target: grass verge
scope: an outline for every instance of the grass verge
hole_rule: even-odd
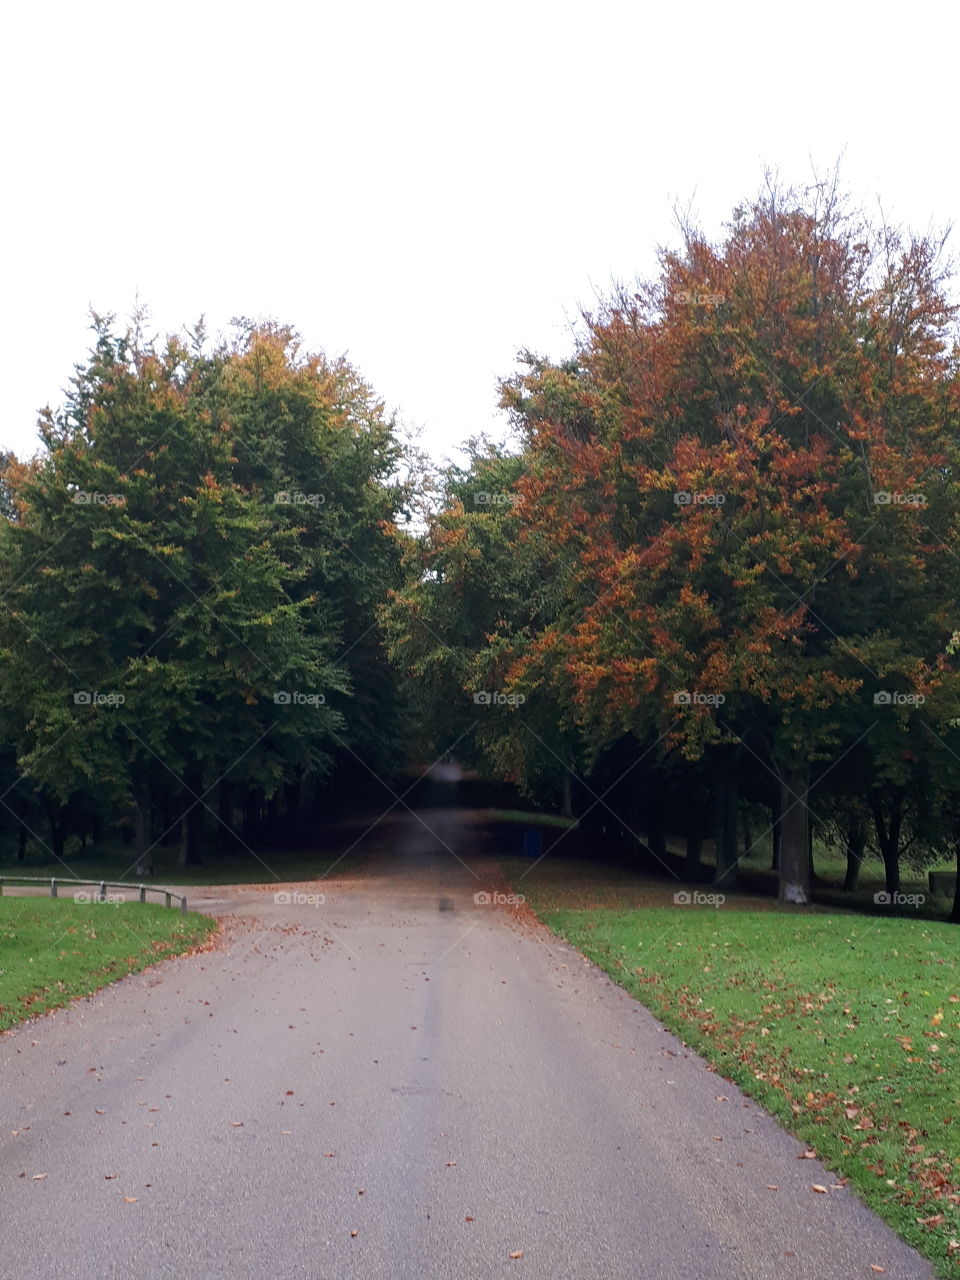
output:
[[[550,886],[551,871],[521,879],[523,861],[503,859],[504,872],[546,924],[601,967],[685,1041],[806,1142],[827,1165],[849,1180],[861,1198],[948,1277],[960,1273],[960,936],[957,927],[924,920],[871,918],[822,912],[796,913],[735,907],[653,906],[623,908],[619,891],[608,894],[617,906],[562,907],[570,882]]]
[[[161,959],[181,953],[206,941],[217,926],[214,920],[192,912],[183,918],[177,910],[142,903],[79,903],[36,897],[0,897],[0,1032],[31,1016],[64,1005],[77,996],[86,995],[129,973],[136,972]]]

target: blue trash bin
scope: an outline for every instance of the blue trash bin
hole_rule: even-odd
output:
[[[528,829],[523,832],[523,855],[529,857],[538,857],[542,855],[543,847],[543,833],[538,829]]]

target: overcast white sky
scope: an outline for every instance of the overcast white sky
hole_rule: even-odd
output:
[[[886,6],[881,3],[689,3],[681,5],[540,2],[451,4],[143,2],[71,2],[8,6],[0,28],[0,105],[3,119],[2,444],[26,455],[34,451],[36,409],[54,402],[87,347],[88,308],[127,314],[138,295],[164,333],[205,315],[215,330],[237,314],[273,317],[297,326],[310,347],[348,356],[405,422],[422,425],[431,451],[442,455],[469,435],[498,425],[496,379],[512,372],[521,345],[559,356],[570,347],[569,319],[612,280],[649,272],[657,244],[673,240],[672,204],[691,200],[711,231],[760,184],[764,163],[801,182],[845,152],[845,182],[857,197],[919,227],[951,221],[958,208],[957,99],[960,8],[954,0]]]

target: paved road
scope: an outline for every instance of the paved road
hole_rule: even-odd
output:
[[[362,880],[325,883],[326,903],[274,904],[271,893],[210,889],[206,907],[232,918],[224,949],[171,961],[0,1038],[2,1233],[0,1276],[7,1280],[148,1278],[262,1280],[525,1277],[538,1280],[745,1278],[848,1280],[885,1266],[888,1279],[932,1276],[930,1269],[844,1189],[814,1195],[810,1184],[834,1181],[816,1162],[796,1159],[801,1147],[570,948],[498,906],[475,906],[472,894],[490,885],[490,863],[471,848],[472,830],[456,812],[431,812],[399,825],[394,855],[379,857]]]

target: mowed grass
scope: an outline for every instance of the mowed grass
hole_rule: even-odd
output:
[[[217,926],[214,920],[192,912],[184,917],[175,909],[140,903],[84,903],[39,897],[0,897],[0,1031],[24,1019],[66,1003],[73,997],[89,994],[106,984],[168,956],[179,954],[206,941]]]
[[[785,913],[772,903],[729,898],[722,907],[671,904],[675,887],[649,883],[645,906],[641,882],[620,871],[599,869],[593,886],[584,867],[542,864],[527,877],[523,859],[500,861],[509,880],[547,924],[605,970],[689,1044],[802,1138],[905,1238],[933,1261],[942,1275],[956,1275],[960,1267],[960,1081],[960,928],[939,922],[810,911]]]

